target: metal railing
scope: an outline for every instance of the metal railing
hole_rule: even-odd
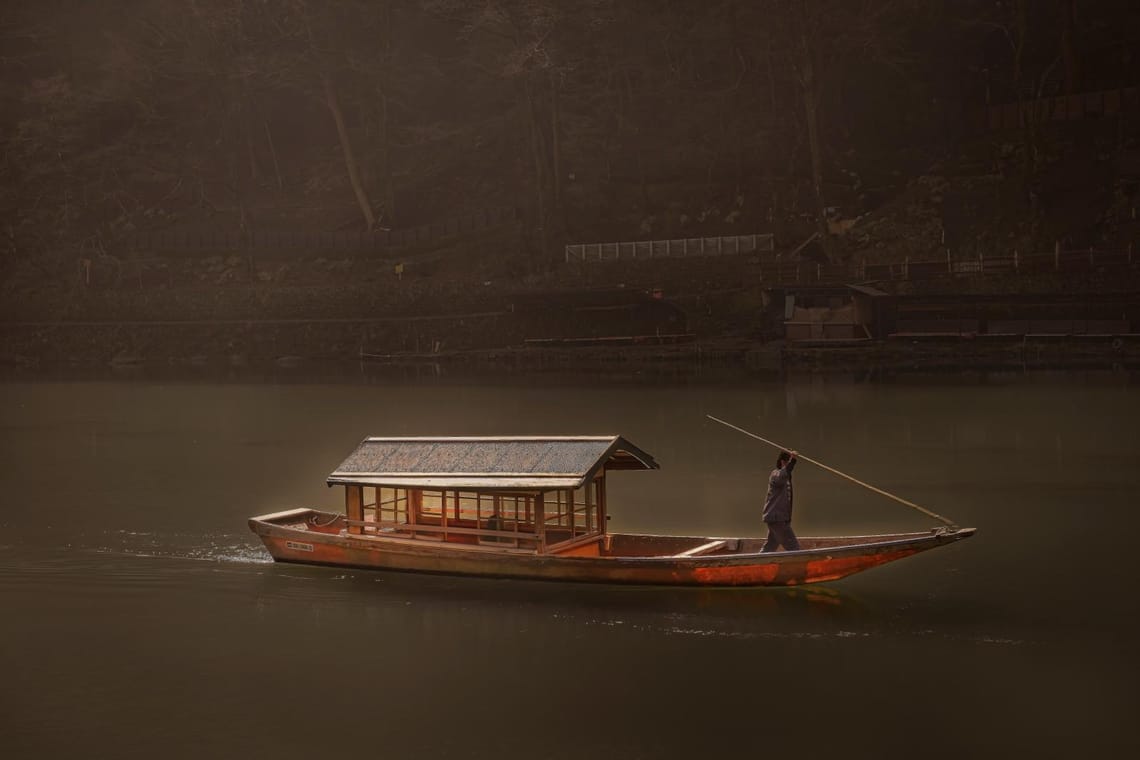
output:
[[[771,252],[775,250],[774,234],[753,234],[734,236],[683,238],[660,240],[606,243],[574,244],[565,245],[565,262],[575,261],[588,262],[700,256],[717,256],[750,253]]]
[[[980,255],[976,258],[956,259],[949,257],[939,260],[908,260],[892,264],[862,264],[851,269],[861,280],[924,280],[964,276],[1011,276],[1077,273],[1088,273],[1101,270],[1114,271],[1129,269],[1137,263],[1130,243],[1126,249],[1108,250],[1087,249],[1079,250],[1062,250],[1058,247],[1048,253],[1022,254],[1015,250],[1010,254],[994,256]]]
[[[1026,255],[1015,251],[1010,255],[957,259],[952,258],[913,260],[907,258],[900,262],[876,264],[863,262],[848,264],[830,264],[810,262],[762,261],[749,271],[760,283],[780,285],[805,285],[814,283],[832,285],[871,281],[917,281],[964,277],[993,276],[1007,277],[1078,274],[1100,271],[1125,271],[1140,265],[1140,256],[1133,254],[1133,248],[1130,244],[1126,249],[1108,250],[1085,249]]]

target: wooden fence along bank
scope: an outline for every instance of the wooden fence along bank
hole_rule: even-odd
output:
[[[854,282],[927,280],[961,276],[1007,276],[1061,273],[1082,273],[1128,269],[1140,264],[1130,243],[1127,248],[1115,250],[1090,249],[1062,250],[1058,243],[1052,252],[1027,254],[1014,250],[1007,254],[985,256],[981,254],[975,258],[955,258],[949,253],[940,258],[905,259],[901,262],[877,264],[864,261],[846,264],[830,264],[793,260],[784,261],[775,253],[774,236],[769,234],[726,237],[696,238],[616,243],[576,244],[565,247],[565,262],[600,263],[621,261],[743,254],[755,254],[759,260],[753,270],[758,282],[785,285],[818,283],[841,284]]]

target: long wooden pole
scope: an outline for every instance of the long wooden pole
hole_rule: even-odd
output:
[[[832,473],[888,498],[919,511],[926,515],[939,521],[956,531],[959,527],[951,520],[912,502],[862,481],[827,465],[797,452],[797,458],[814,464]],[[791,451],[790,448],[769,440],[758,435],[712,415],[705,415],[710,419],[778,449]]]

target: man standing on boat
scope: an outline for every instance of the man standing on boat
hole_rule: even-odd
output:
[[[760,552],[772,552],[782,546],[785,551],[795,551],[800,549],[799,543],[791,527],[793,500],[792,472],[797,460],[797,452],[781,451],[776,462],[776,469],[770,474],[769,485],[763,509],[763,519],[768,528],[768,537]]]

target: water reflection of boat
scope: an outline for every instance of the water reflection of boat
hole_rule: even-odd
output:
[[[939,528],[931,531],[879,535],[800,538],[800,551],[760,553],[763,539],[625,534],[607,532],[606,478],[614,471],[658,469],[655,459],[620,436],[579,437],[366,438],[328,478],[328,485],[345,486],[345,514],[302,508],[253,517],[249,522],[276,561],[377,569],[586,582],[712,586],[796,585],[836,579],[972,536],[974,528]]]

